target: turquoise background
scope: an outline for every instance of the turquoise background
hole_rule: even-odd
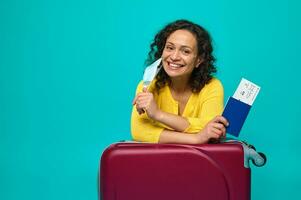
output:
[[[131,105],[136,86],[142,75],[144,61],[154,34],[168,22],[181,18],[189,19],[206,27],[213,37],[218,70],[217,76],[223,82],[225,90],[225,99],[232,95],[242,76],[263,87],[241,132],[241,139],[247,140],[268,156],[267,166],[260,168],[252,167],[252,199],[297,199],[300,195],[300,143],[301,135],[299,118],[301,113],[300,77],[301,27],[301,3],[296,0],[254,0],[250,1],[230,0],[143,1],[139,0],[124,1],[120,0],[1,0],[0,5],[0,200],[28,199],[32,200],[69,199],[97,199],[97,174],[101,153],[109,144],[124,139],[130,139],[130,130],[129,126]]]

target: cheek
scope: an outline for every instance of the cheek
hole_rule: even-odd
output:
[[[192,63],[194,65],[196,65],[199,61],[199,59],[195,56],[193,56],[189,58],[191,64]]]
[[[188,56],[189,57],[185,57],[183,58],[187,64],[188,65],[194,65],[195,61],[192,57]]]
[[[165,51],[163,51],[162,53],[162,57],[161,55],[162,59],[163,59],[168,57],[170,53],[169,53]]]
[[[170,56],[170,53],[166,52],[162,52],[162,55],[161,55],[163,66],[167,64],[167,61]]]

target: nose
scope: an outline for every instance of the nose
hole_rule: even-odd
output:
[[[171,55],[172,56],[170,56],[172,60],[178,60],[180,58],[179,51],[175,50]]]

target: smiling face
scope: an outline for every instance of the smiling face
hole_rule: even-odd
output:
[[[167,39],[162,55],[163,67],[165,71],[171,79],[176,78],[189,78],[194,68],[199,66],[200,62],[198,55],[197,42],[195,36],[190,32],[186,30],[177,30],[170,35]]]

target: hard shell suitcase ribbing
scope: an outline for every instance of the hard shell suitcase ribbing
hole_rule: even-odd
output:
[[[102,200],[202,200],[250,200],[250,183],[251,179],[250,174],[250,168],[245,166],[243,145],[239,143],[206,144],[198,145],[172,144],[125,143],[117,143],[108,147],[103,153],[101,158],[100,179],[100,191]]]

